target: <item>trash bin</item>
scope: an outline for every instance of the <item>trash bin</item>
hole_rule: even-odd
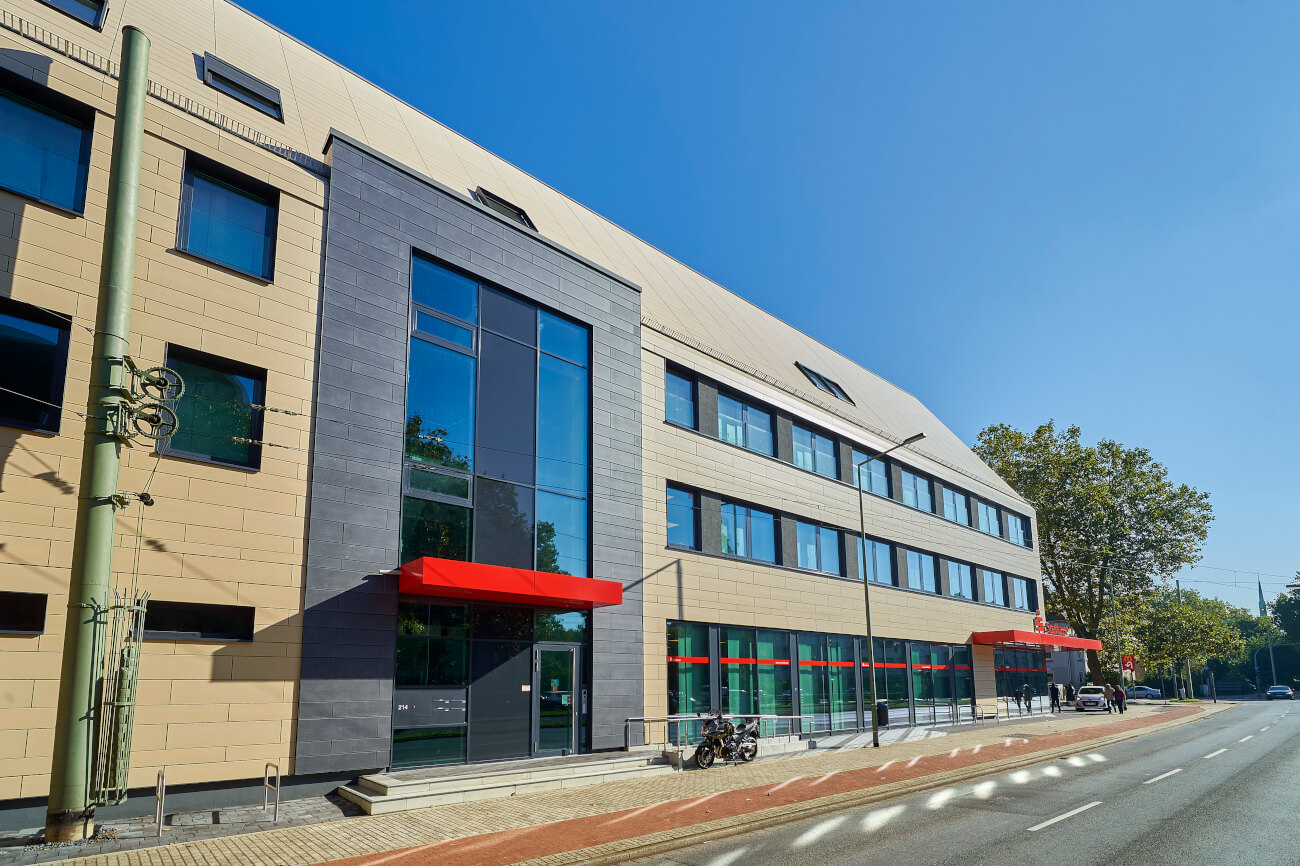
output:
[[[889,725],[889,710],[888,701],[881,700],[876,702],[876,711],[877,725],[881,728]]]

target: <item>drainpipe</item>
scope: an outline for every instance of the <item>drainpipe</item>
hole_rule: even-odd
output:
[[[122,30],[123,44],[117,99],[88,406],[63,651],[45,834],[46,843],[88,839],[94,832],[94,797],[90,787],[94,719],[104,647],[96,645],[97,624],[108,604],[122,440],[115,435],[114,420],[126,407],[123,397],[129,384],[123,359],[128,352],[145,103],[148,83],[149,40],[141,30],[129,25]]]

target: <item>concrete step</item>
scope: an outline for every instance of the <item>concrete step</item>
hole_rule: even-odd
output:
[[[674,772],[673,767],[661,760],[640,758],[594,762],[568,767],[560,765],[548,770],[538,769],[513,773],[503,770],[474,775],[428,780],[404,780],[377,774],[360,778],[355,785],[339,787],[338,793],[368,814],[385,814],[445,804],[506,797],[520,794],[579,787],[617,780],[645,777]]]

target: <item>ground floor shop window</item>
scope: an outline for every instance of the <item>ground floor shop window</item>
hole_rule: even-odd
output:
[[[995,667],[998,696],[1011,698],[1013,702],[1017,693],[1023,697],[1025,685],[1030,687],[1035,706],[1045,701],[1048,689],[1048,678],[1044,651],[1007,649],[995,649]]]
[[[853,730],[870,724],[870,686],[865,637],[671,621],[667,623],[668,712],[673,715],[713,712],[798,717],[801,723],[774,723],[775,733]],[[970,716],[962,710],[973,705],[974,691],[970,647],[876,637],[874,654],[877,700],[888,704],[890,725],[943,723]]]

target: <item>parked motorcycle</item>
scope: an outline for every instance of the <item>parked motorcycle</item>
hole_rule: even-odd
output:
[[[701,727],[702,740],[695,752],[694,758],[698,769],[709,769],[719,757],[725,762],[749,762],[756,759],[759,719],[744,719],[738,726],[717,712],[706,717]]]

